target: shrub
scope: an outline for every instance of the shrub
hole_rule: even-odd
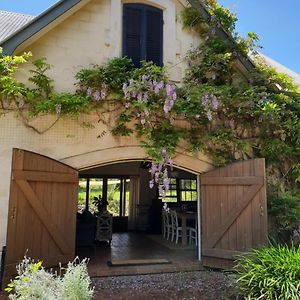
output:
[[[268,194],[268,214],[270,218],[270,226],[271,224],[270,232],[273,238],[281,242],[289,242],[290,237],[293,229],[300,223],[300,196],[299,191],[296,195],[289,192],[281,193],[273,193]]]
[[[61,276],[45,270],[42,266],[42,262],[34,262],[32,259],[25,257],[21,263],[17,267],[17,271],[18,275],[15,280],[12,281],[5,290],[10,293],[9,299],[14,300],[32,300],[36,299],[47,300],[88,300],[92,299],[93,293],[93,289],[90,288],[91,284],[91,281],[88,275],[86,261],[85,259],[81,262],[76,259],[71,263],[69,263],[67,269],[61,268],[61,273],[65,273],[65,275]]]
[[[239,257],[236,267],[238,277],[238,281],[241,292],[247,300],[255,299],[278,300],[300,300],[300,248],[277,245],[256,250],[254,250],[249,254]]]

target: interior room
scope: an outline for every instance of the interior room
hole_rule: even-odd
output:
[[[149,183],[151,179],[150,169],[151,163],[143,161],[130,161],[85,169],[80,172],[78,202],[76,240],[77,254],[80,258],[87,257],[91,259],[90,263],[98,276],[100,271],[96,266],[102,265],[101,272],[108,271],[110,265],[122,266],[122,271],[126,271],[126,266],[132,266],[136,260],[142,265],[151,264],[164,264],[164,269],[169,264],[175,267],[176,263],[184,261],[197,261],[197,194],[197,176],[189,172],[176,168],[169,170],[170,182],[170,188],[164,197],[160,197],[157,186],[151,188]]]

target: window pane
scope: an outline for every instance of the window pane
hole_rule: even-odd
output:
[[[191,185],[191,189],[193,190],[197,190],[197,180],[192,180]]]
[[[191,188],[191,180],[187,179],[181,179],[180,182],[181,182],[180,186],[181,190],[190,190]]]
[[[171,178],[170,181],[170,185],[175,185],[176,187],[176,178]]]
[[[90,179],[89,198],[89,211],[93,213],[97,213],[98,211],[97,203],[95,198],[99,199],[99,196],[101,200],[103,196],[103,179],[99,179],[92,178]]]
[[[181,197],[181,201],[197,201],[197,190],[190,189],[186,189],[186,190],[180,192]]]
[[[172,202],[176,203],[177,202],[177,198],[175,197],[164,197],[162,200],[162,202]]]
[[[192,193],[192,199],[190,200],[194,201],[197,201],[197,193],[198,192],[194,191]]]
[[[128,215],[129,217],[129,211],[130,195],[130,179],[126,179],[125,182],[125,207],[124,209],[126,218]]]
[[[82,213],[86,208],[86,195],[87,179],[85,179],[82,178],[80,179],[79,180],[78,200],[78,212]]]
[[[119,179],[108,179],[107,184],[107,195],[108,207],[108,211],[115,216],[120,216],[120,194],[121,180]]]
[[[185,192],[181,192],[181,201],[185,201],[186,197],[185,196]]]

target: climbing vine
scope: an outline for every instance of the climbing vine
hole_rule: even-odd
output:
[[[258,38],[256,34],[251,32],[243,39],[235,31],[236,16],[213,0],[206,0],[205,4],[211,16],[208,20],[203,18],[198,10],[189,6],[180,14],[183,28],[197,32],[202,39],[201,45],[187,53],[185,58],[188,67],[181,87],[175,86],[168,78],[168,70],[143,61],[141,68],[134,68],[131,60],[127,58],[114,58],[103,65],[96,65],[79,71],[75,76],[77,89],[76,93],[58,93],[54,91],[51,79],[46,75],[51,66],[43,59],[32,61],[33,67],[29,80],[34,87],[30,87],[16,80],[15,74],[19,66],[31,59],[31,54],[27,53],[20,56],[4,56],[0,54],[0,102],[3,114],[11,110],[18,111],[25,123],[31,117],[46,113],[56,114],[58,118],[62,116],[75,116],[93,111],[99,112],[99,119],[107,101],[114,102],[118,116],[111,126],[111,134],[127,136],[134,134],[139,138],[149,157],[154,161],[151,171],[152,177],[150,185],[159,184],[161,194],[167,191],[169,186],[168,171],[172,166],[172,158],[180,144],[184,144],[188,151],[201,151],[213,159],[216,165],[221,166],[233,161],[265,156],[268,164],[268,171],[273,184],[282,190],[297,190],[300,177],[300,99],[297,87],[288,76],[279,73],[265,64],[253,50],[257,46]],[[248,77],[241,76],[236,70],[236,61],[242,55],[247,55],[252,51],[254,67]],[[234,44],[216,34],[219,28],[224,28],[234,40]]]

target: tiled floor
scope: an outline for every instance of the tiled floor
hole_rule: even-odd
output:
[[[202,265],[197,259],[197,252],[196,247],[191,250],[171,249],[155,241],[144,234],[136,233],[122,233],[118,234],[114,234],[111,246],[106,243],[102,243],[94,247],[84,248],[78,249],[78,255],[81,259],[86,257],[90,258],[89,270],[91,277],[110,276],[123,275],[146,274],[166,272],[197,270],[202,270]],[[113,260],[128,260],[131,259],[167,259],[171,261],[171,264],[161,265],[109,267],[106,261]]]

